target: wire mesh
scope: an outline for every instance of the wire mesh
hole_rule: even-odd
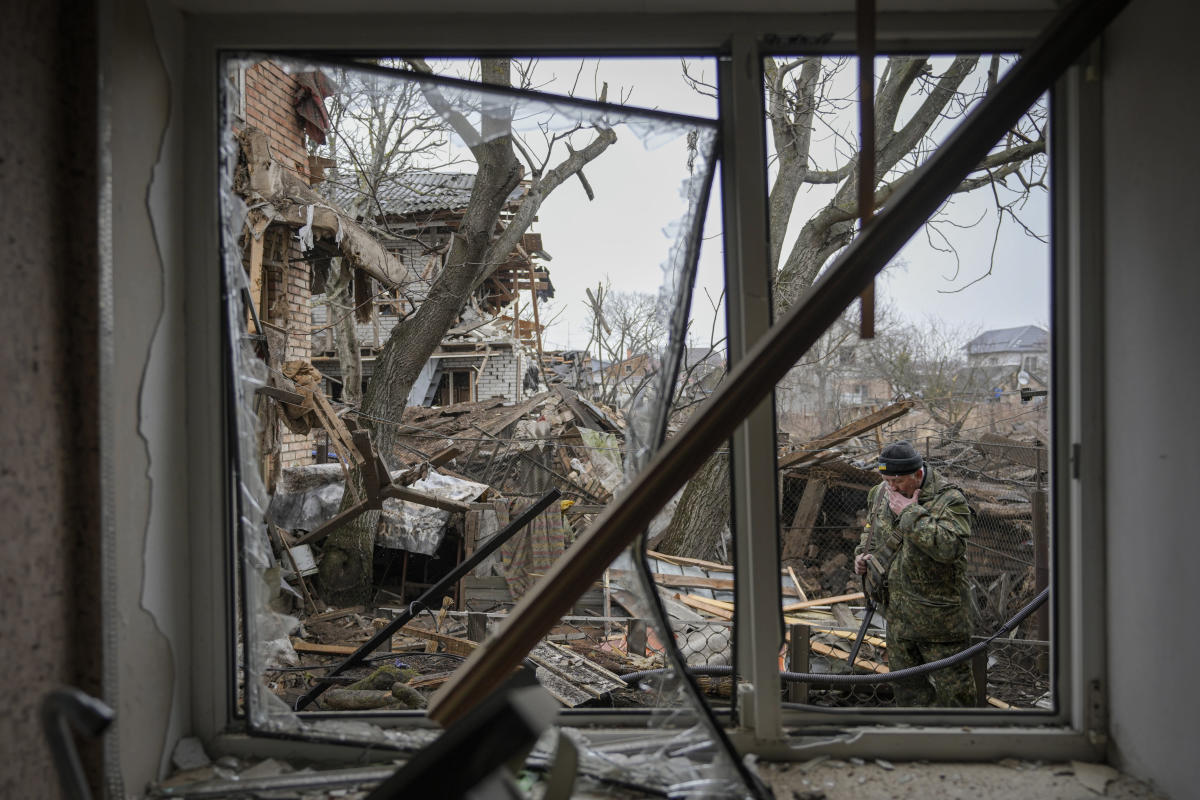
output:
[[[1044,502],[1047,479],[1048,452],[1043,445],[1006,442],[1001,448],[994,439],[918,436],[918,431],[891,429],[885,440],[908,438],[922,451],[928,465],[962,490],[973,510],[971,535],[966,548],[973,635],[989,635],[1039,592],[1038,567],[1045,567],[1045,550],[1039,557],[1037,543],[1048,528]],[[880,479],[871,471],[873,450],[857,459],[844,457],[806,467],[780,470],[780,524],[782,560],[812,598],[858,593],[863,587],[853,568],[854,552],[866,522],[867,491]],[[1046,705],[1049,688],[1049,645],[1036,615],[1007,637],[989,646],[986,662],[976,663],[976,669],[987,668],[986,698],[993,707],[1033,708]],[[811,632],[810,662],[804,672],[846,672],[849,651],[863,612],[861,600],[845,609],[832,608],[837,617],[825,630]],[[888,686],[824,688],[815,683],[809,687],[809,702],[819,705],[892,705],[891,690]],[[858,655],[857,671],[886,669],[887,654],[882,631],[873,630]]]

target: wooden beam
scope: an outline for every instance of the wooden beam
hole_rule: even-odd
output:
[[[291,642],[295,651],[300,652],[331,655],[349,655],[356,651],[357,647],[346,645],[333,645],[314,643],[308,642],[298,638],[292,638]]]
[[[446,652],[455,655],[468,656],[478,647],[477,643],[465,638],[452,636],[409,625],[400,628],[399,634],[423,640],[444,646]]]
[[[652,573],[651,576],[654,582],[660,586],[667,588],[705,588],[720,591],[733,591],[735,587],[735,581],[731,579],[714,578],[703,576],[679,575],[674,574]],[[631,577],[631,574],[623,570],[614,569],[611,574],[619,580]],[[780,586],[783,593],[795,596],[800,596],[795,588]]]
[[[783,612],[797,611],[822,606],[833,605],[839,603],[851,602],[864,599],[864,595],[861,591],[856,593],[846,594],[824,598],[816,598],[801,602],[787,605],[783,607]]]
[[[787,566],[786,570],[790,579],[795,587],[798,596],[800,597],[801,601],[806,601],[809,599],[803,589],[798,579],[796,574],[791,566]]]
[[[812,650],[821,654],[846,662],[849,658],[849,652],[835,647],[818,642],[811,642],[810,646]],[[878,674],[885,674],[890,671],[888,666],[880,663],[863,658],[859,658],[855,660],[855,665],[861,667]]]
[[[263,289],[265,283],[263,275],[263,265],[264,233],[270,222],[270,218],[266,216],[260,216],[255,212],[251,212],[250,238],[249,289],[252,303],[259,319],[263,319],[264,304]],[[247,308],[247,326],[253,333],[253,313]]]
[[[470,504],[463,502],[444,498],[407,487],[391,484],[381,489],[381,495],[385,498],[392,498],[456,513],[467,513],[470,509]]]
[[[874,429],[907,413],[916,404],[912,401],[906,400],[891,405],[853,421],[829,434],[801,445],[792,452],[781,457],[778,462],[778,468],[796,466],[814,457],[818,452],[829,448]]]
[[[257,393],[270,397],[284,403],[300,407],[305,405],[306,397],[298,393],[270,386],[264,386],[257,389]]]
[[[790,527],[783,532],[782,557],[785,560],[804,557],[811,539],[812,531],[820,512],[827,488],[827,482],[811,476],[807,481],[801,498],[799,502]]]

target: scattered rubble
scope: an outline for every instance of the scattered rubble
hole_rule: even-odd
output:
[[[436,407],[408,407],[401,421],[406,429],[392,453],[376,453],[350,413],[333,410],[316,384],[297,381],[295,394],[286,385],[268,394],[278,402],[316,411],[316,424],[340,429],[329,438],[354,445],[336,448],[340,463],[286,469],[280,475],[268,513],[286,584],[299,584],[293,601],[304,626],[291,642],[306,663],[267,675],[272,689],[289,702],[323,679],[330,684],[318,707],[344,710],[421,708],[500,617],[569,549],[576,537],[613,498],[622,480],[623,417],[561,384],[516,404],[498,399]],[[849,562],[861,531],[866,493],[879,479],[869,465],[878,447],[878,428],[904,416],[914,404],[908,400],[873,412],[825,436],[795,446],[783,441],[779,457],[783,563],[780,581],[785,626],[808,626],[812,659],[808,670],[844,670],[861,612],[861,588]],[[1034,590],[1030,570],[1013,571],[1012,563],[1031,563],[1032,506],[1023,482],[1045,478],[1044,454],[1037,446],[992,434],[972,443],[922,441],[928,460],[948,470],[969,462],[974,468],[955,477],[976,510],[974,571],[982,578],[978,611],[984,624],[1011,611]],[[644,621],[651,618],[632,573],[611,567],[531,656],[538,678],[565,707],[629,703],[621,674],[661,666],[663,645]],[[359,505],[367,508],[373,497],[386,497],[376,545],[387,559],[377,593],[378,608],[325,609],[304,582],[305,564],[320,556],[320,534],[348,512],[339,513],[348,465],[375,472]],[[731,661],[734,573],[730,565],[650,551],[647,560],[689,665],[728,665]],[[321,675],[356,650],[443,573],[475,552],[531,502],[528,493],[553,487],[564,497],[460,580],[440,611],[417,614],[374,659],[391,660],[404,676],[376,686],[371,679],[385,668],[368,663],[328,680]],[[887,672],[883,633],[877,629],[855,663],[859,669]],[[471,615],[483,619],[474,637],[467,635]],[[309,374],[302,364],[289,369],[297,379]],[[996,707],[1012,706],[992,697]]]

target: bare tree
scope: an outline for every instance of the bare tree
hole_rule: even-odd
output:
[[[880,336],[864,345],[874,370],[889,382],[896,397],[918,399],[931,418],[944,427],[946,436],[957,436],[970,415],[988,395],[991,388],[987,369],[968,363],[964,355],[965,344],[979,331],[950,326],[935,319],[930,319],[919,325],[908,325]]]
[[[580,125],[566,132],[552,132],[544,128],[541,152],[513,133],[510,119],[485,114],[478,128],[435,88],[425,87],[420,96],[468,146],[477,166],[472,194],[438,273],[416,311],[397,325],[379,353],[362,405],[362,416],[381,454],[393,452],[401,431],[389,421],[401,418],[413,381],[475,290],[509,257],[550,193],[617,141],[613,129]],[[368,600],[371,585],[374,532],[379,513],[368,511],[327,538],[320,576],[328,600],[346,606]],[[481,60],[480,72],[483,83],[501,86],[511,85],[511,61],[506,58],[488,58]],[[517,210],[501,219],[511,194],[524,177],[530,182]],[[410,64],[420,71],[432,71],[421,59],[411,59]],[[575,135],[588,138],[586,142],[575,141]]]
[[[640,292],[613,292],[607,276],[604,283],[598,284],[595,291],[588,289],[589,339],[585,349],[598,355],[601,363],[596,399],[611,405],[618,405],[638,392],[651,376],[659,361],[666,337],[665,326],[657,314],[656,299],[652,294]]]
[[[859,151],[855,131],[854,86],[839,77],[851,61],[817,56],[766,59],[764,66],[767,113],[773,156],[771,167],[774,175],[769,194],[770,251],[775,270],[773,298],[777,317],[787,310],[811,285],[829,260],[849,243],[856,232]],[[995,85],[1004,62],[995,55],[982,64],[979,55],[958,56],[946,63],[922,56],[889,57],[877,79],[874,108],[876,165],[872,180],[875,210],[883,208],[935,148],[947,130]],[[989,191],[996,204],[995,226],[1014,222],[1030,236],[1041,236],[1020,222],[1018,212],[1033,190],[1045,187],[1046,109],[1038,103],[957,188],[956,192]],[[702,558],[713,558],[728,518],[728,469],[723,457],[713,457],[689,483],[658,548],[666,552]],[[832,192],[831,198],[794,231],[793,220],[798,200],[818,191]],[[943,227],[959,223],[941,213],[925,227],[932,242],[953,250]],[[714,87],[684,63],[685,78],[699,91],[712,92]],[[696,513],[707,497],[723,498],[719,507]]]

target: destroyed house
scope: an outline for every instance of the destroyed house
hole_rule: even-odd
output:
[[[287,218],[280,207],[290,202],[281,197],[264,197],[249,179],[241,185],[244,199],[256,206],[247,242],[242,243],[251,309],[247,322],[249,332],[262,337],[262,352],[269,369],[279,373],[287,361],[307,361],[312,356],[308,331],[311,326],[311,259],[306,257],[304,226],[298,217]],[[260,165],[272,163],[277,171],[287,171],[297,187],[309,188],[323,181],[324,160],[308,155],[307,143],[311,137],[323,142],[328,122],[323,103],[334,87],[321,72],[291,74],[275,61],[266,60],[233,64],[227,77],[235,87],[233,98],[234,130],[239,133],[243,158],[251,162],[250,152],[257,151]],[[270,484],[283,468],[311,462],[311,441],[303,427],[284,428],[276,408],[263,409],[264,474]]]
[[[364,388],[374,372],[375,357],[398,322],[422,302],[436,276],[469,201],[475,181],[473,174],[412,171],[382,179],[373,190],[352,190],[346,175],[329,189],[332,199],[347,208],[357,209],[357,218],[367,225],[387,252],[412,267],[411,279],[393,288],[378,286],[367,273],[359,272],[354,276],[355,328]],[[533,321],[520,318],[522,289],[546,300],[554,295],[548,272],[537,260],[545,257],[540,234],[526,233],[508,261],[498,267],[477,290],[457,326],[451,329],[410,390],[409,406],[445,405],[498,398],[517,402],[537,392],[540,380],[535,353],[538,326]],[[329,299],[322,294],[314,300],[313,364],[331,379],[328,390],[335,399],[340,398],[342,369],[336,352]],[[501,227],[529,188],[522,183],[510,193],[500,219]]]

